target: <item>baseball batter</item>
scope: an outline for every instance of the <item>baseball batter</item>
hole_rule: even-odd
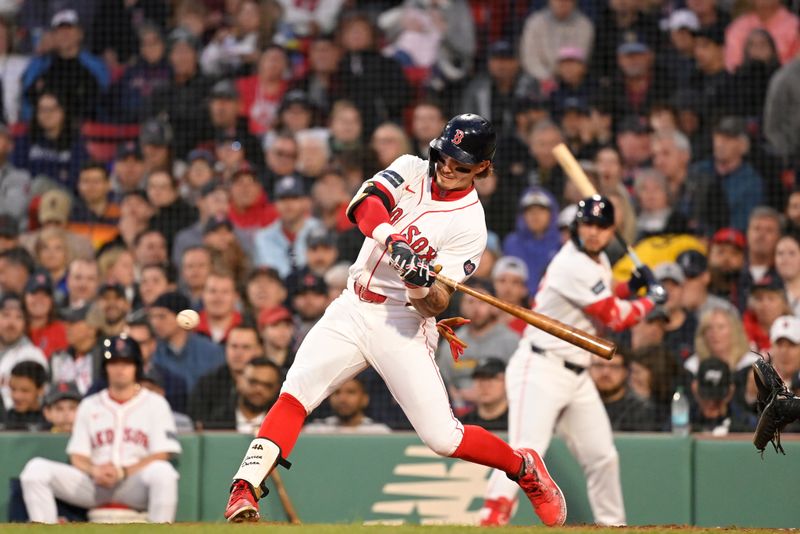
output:
[[[474,188],[474,179],[489,175],[496,142],[493,125],[478,115],[466,114],[450,119],[439,138],[432,141],[430,161],[404,155],[363,184],[348,207],[348,215],[366,237],[359,255],[351,269],[347,289],[332,304],[304,340],[289,371],[279,399],[268,414],[234,478],[225,518],[233,522],[259,520],[257,499],[266,493],[263,482],[277,463],[288,467],[288,458],[307,415],[337,387],[370,365],[376,369],[426,445],[440,455],[455,457],[497,468],[522,487],[545,524],[562,524],[566,516],[565,500],[535,450],[515,449],[480,427],[461,424],[451,413],[448,396],[433,356],[438,338],[434,316],[446,308],[452,291],[434,280],[433,260],[445,276],[463,281],[475,271],[487,240],[484,212]]]
[[[170,407],[164,398],[141,387],[137,380],[141,378],[143,361],[138,342],[123,335],[104,339],[103,344],[103,370],[108,380],[108,388],[86,398],[79,405],[70,439],[67,446],[70,465],[35,457],[27,463],[20,476],[23,497],[31,522],[58,523],[55,498],[74,505],[91,508],[112,502],[124,504],[138,510],[147,510],[149,522],[173,522],[176,514],[178,473],[168,461],[169,455],[179,453],[181,449],[175,435],[175,425]]]
[[[623,525],[626,521],[619,475],[618,459],[607,414],[587,369],[591,354],[528,325],[519,347],[510,360],[505,374],[509,407],[509,438],[512,446],[533,448],[543,454],[547,450],[556,424],[583,469],[587,479],[588,494],[595,521],[600,524]],[[603,250],[614,236],[614,206],[606,197],[594,196],[581,200],[571,229],[572,239],[566,242],[550,263],[540,284],[533,309],[560,321],[594,334],[597,321],[617,331],[630,327],[643,318],[664,297],[650,270],[645,268],[629,282],[627,289],[633,294],[643,287],[648,287],[648,296],[628,301],[611,293],[612,274],[608,258]],[[509,521],[517,491],[516,485],[506,483],[501,473],[494,472],[490,480],[481,517],[482,525],[504,525]]]

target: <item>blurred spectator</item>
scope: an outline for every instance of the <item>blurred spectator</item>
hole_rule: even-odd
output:
[[[107,242],[114,240],[118,233],[117,224],[120,217],[120,206],[111,199],[111,183],[105,165],[94,161],[88,161],[82,165],[78,180],[77,188],[79,195],[78,201],[73,206],[68,229],[77,234],[86,236],[96,248]]]
[[[4,214],[0,214],[0,252],[3,252],[19,246],[20,244],[19,222],[9,215]]]
[[[762,202],[762,180],[756,171],[744,158],[750,150],[750,142],[743,121],[736,117],[724,117],[715,127],[713,135],[713,158],[702,161],[692,166],[692,174],[697,173],[711,178],[721,185],[724,197],[716,200],[726,203],[730,217],[729,226],[743,231],[752,210]]]
[[[385,169],[401,155],[410,153],[412,149],[410,140],[403,129],[395,123],[387,122],[379,125],[374,131],[371,138],[370,147],[373,151],[377,160],[377,164],[380,169]]]
[[[135,248],[138,236],[148,230],[150,221],[155,212],[154,208],[150,203],[144,190],[135,190],[124,195],[120,201],[119,210],[120,214],[117,226],[119,232],[116,238],[112,241],[107,242],[103,247],[103,249],[113,246],[119,246],[127,249],[131,249]]]
[[[754,430],[748,424],[731,411],[730,403],[734,394],[735,387],[732,381],[731,370],[725,362],[715,357],[711,357],[701,363],[696,376],[692,382],[692,390],[697,406],[697,410],[691,421],[692,432],[709,432],[715,436],[723,436],[731,432],[746,432]]]
[[[525,71],[532,77],[541,82],[553,80],[556,69],[558,51],[564,47],[571,46],[579,48],[585,52],[587,58],[591,56],[595,36],[593,23],[577,8],[575,0],[548,0],[547,6],[529,15],[525,22],[521,37],[519,54]]]
[[[657,430],[664,430],[669,429],[671,408],[671,402],[677,385],[684,382],[683,376],[685,372],[674,356],[660,344],[639,347],[630,354],[628,383],[632,392],[640,398],[649,400],[654,410],[653,428]]]
[[[207,277],[202,296],[203,308],[200,314],[200,321],[196,331],[207,336],[216,343],[224,343],[232,329],[242,323],[242,317],[237,308],[239,301],[235,278],[229,273],[217,270],[212,270]]]
[[[287,290],[278,274],[274,269],[267,267],[261,267],[253,269],[248,275],[246,282],[245,293],[247,308],[252,319],[256,319],[260,322],[261,315],[264,311],[271,310],[284,304],[287,298],[288,294]]]
[[[179,263],[180,267],[180,279],[181,291],[190,301],[193,309],[202,309],[202,293],[204,289],[206,281],[212,269],[212,251],[202,245],[194,245],[184,249]]]
[[[274,222],[278,215],[275,207],[269,200],[261,182],[257,177],[254,168],[248,163],[244,161],[233,174],[230,180],[230,208],[228,212],[228,216],[235,227],[249,236],[246,242],[250,242],[255,231],[265,227]]]
[[[735,314],[725,309],[719,308],[713,308],[700,318],[700,322],[695,337],[695,353],[684,362],[685,369],[697,377],[700,363],[712,357],[718,358],[727,364],[731,372],[735,372],[750,366],[758,357],[755,353],[751,353],[741,319]]]
[[[167,248],[170,249],[177,233],[181,230],[191,225],[197,218],[197,211],[180,197],[176,180],[169,171],[161,170],[151,173],[147,178],[147,195],[151,205],[157,210],[150,220],[150,227],[159,231],[163,234],[167,242]]]
[[[333,415],[320,419],[315,419],[304,426],[303,433],[344,433],[367,434],[384,434],[392,432],[388,426],[380,422],[375,421],[364,414],[370,403],[370,398],[365,388],[365,384],[357,376],[346,381],[331,393],[329,401]]]
[[[175,141],[172,125],[160,118],[152,118],[144,121],[140,126],[139,143],[142,152],[145,175],[158,170],[171,172],[173,168],[173,158],[175,154]],[[164,88],[162,92],[166,92],[169,88]]]
[[[790,194],[787,199],[783,214],[785,217],[784,219],[785,233],[800,233],[800,188],[795,188]]]
[[[198,51],[200,44],[197,38],[185,29],[179,27],[169,34],[169,62],[172,69],[172,77],[169,84],[156,88],[153,93],[150,105],[148,106],[149,116],[163,115],[168,118],[169,123],[175,132],[175,154],[182,159],[199,141],[203,132],[208,131],[208,119],[204,114],[198,113],[198,106],[205,100],[212,82],[200,72],[198,64]]]
[[[167,392],[165,386],[164,370],[153,368],[143,374],[140,383],[142,387],[162,397],[167,398]],[[179,411],[170,403],[173,418],[175,419],[176,433],[190,433],[195,431],[195,425],[188,415]]]
[[[666,333],[666,328],[669,321],[669,313],[661,306],[657,306],[646,315],[644,320],[630,328],[630,339],[629,344],[632,350],[636,351],[644,347],[657,346],[662,346]],[[672,355],[677,359],[678,355]]]
[[[347,287],[350,263],[347,261],[340,261],[327,270],[323,278],[328,288],[328,297],[331,302],[340,296]]]
[[[773,365],[787,386],[794,388],[794,384],[800,370],[800,318],[790,315],[778,317],[773,323],[770,330],[770,340],[772,345],[770,354]]]
[[[39,232],[33,249],[36,265],[47,273],[51,287],[49,292],[58,299],[62,299],[66,291],[66,280],[67,268],[75,257],[69,245],[69,235],[76,235],[56,227],[48,227]]]
[[[22,84],[24,98],[21,118],[28,120],[32,118],[32,103],[39,100],[44,92],[52,92],[63,107],[63,113],[76,118],[94,118],[98,110],[101,95],[108,89],[110,79],[106,66],[100,59],[82,48],[83,32],[79,24],[77,11],[70,9],[62,9],[54,14],[51,20],[52,41],[53,49],[33,59],[24,72]]]
[[[44,399],[43,414],[45,419],[50,426],[49,432],[53,433],[71,433],[78,405],[81,399],[81,395],[74,384],[66,382],[61,382],[56,384],[51,385],[50,390]]]
[[[538,92],[538,84],[534,78],[521,70],[520,63],[512,43],[507,41],[498,41],[489,46],[486,71],[471,78],[464,90],[459,109],[464,112],[475,113],[491,121],[499,137],[512,135],[516,128],[513,108],[515,100]],[[565,0],[552,0],[559,3]]]
[[[247,119],[240,115],[241,105],[240,95],[235,83],[231,80],[221,80],[213,86],[209,95],[209,101],[208,105],[211,128],[211,139],[216,139],[225,136],[232,136],[239,140],[244,150],[246,157],[250,164],[259,169],[263,167],[263,161],[261,153],[261,145],[258,139],[248,131]]]
[[[118,203],[127,194],[136,191],[143,190],[145,183],[145,171],[143,155],[137,141],[128,141],[118,145],[114,160],[111,169],[111,176],[112,190]]]
[[[506,395],[505,378],[505,361],[491,357],[483,360],[476,365],[471,376],[475,389],[475,409],[462,416],[459,420],[464,424],[474,424],[492,431],[504,431],[508,429],[508,403]]]
[[[91,304],[95,297],[100,283],[99,278],[99,269],[96,261],[92,259],[91,260],[76,258],[69,266],[66,282],[67,295],[61,307],[64,311],[86,308]]]
[[[34,261],[30,254],[21,247],[17,246],[0,252],[0,295],[4,295],[8,293],[13,293],[18,295],[22,294],[29,278],[35,269]]]
[[[317,111],[311,103],[306,94],[302,90],[294,89],[286,92],[283,96],[277,111],[277,115],[273,124],[273,130],[295,135],[302,131],[316,126]]]
[[[764,111],[764,133],[771,146],[777,154],[791,159],[796,162],[800,159],[800,120],[792,114],[786,112],[800,96],[800,84],[798,80],[800,76],[800,55],[778,70],[771,79],[768,87]]]
[[[189,400],[188,411],[195,423],[202,428],[211,423],[226,419],[222,414],[229,408],[228,403],[229,399],[235,396],[236,383],[240,380],[248,363],[262,354],[261,342],[257,331],[252,326],[240,325],[232,329],[225,344],[225,363],[217,368],[212,370],[200,378]]]
[[[492,355],[506,363],[519,344],[519,337],[503,322],[499,321],[500,310],[474,297],[464,294],[460,304],[460,314],[471,322],[457,329],[456,333],[468,346],[456,362],[452,357],[448,342],[442,340],[437,351],[437,361],[443,378],[448,387],[452,403],[457,412],[462,411],[475,401],[476,392],[472,378],[472,372],[480,360]],[[465,284],[481,293],[493,295],[494,290],[490,283],[481,279],[471,278]]]
[[[310,201],[302,179],[296,176],[289,175],[282,178],[276,184],[273,198],[279,215],[278,220],[254,234],[254,263],[259,266],[269,266],[275,268],[282,277],[286,277],[292,269],[305,266],[306,260],[307,236],[312,229],[321,223],[310,215]]]
[[[745,332],[754,351],[763,352],[769,351],[771,346],[770,329],[775,320],[782,316],[791,313],[785,290],[781,280],[778,276],[768,274],[762,278],[754,281],[749,290],[747,305],[742,318]]]
[[[597,89],[593,83],[587,79],[588,69],[588,59],[584,50],[577,47],[563,47],[558,51],[555,81],[557,82],[557,87],[550,95],[551,107],[555,116],[561,116],[565,113],[568,102],[579,102],[584,107],[587,114],[589,113],[589,101],[594,95]]]
[[[800,236],[793,233],[784,235],[780,238],[776,246],[775,253],[775,269],[785,288],[786,292],[786,296],[792,315],[800,317]]]
[[[733,228],[723,228],[714,233],[709,246],[708,265],[711,278],[709,289],[711,293],[738,306],[739,300],[745,298],[741,295],[742,291],[739,283],[742,271],[745,264],[745,249],[746,245],[745,236],[739,231]]]
[[[736,105],[737,114],[761,123],[769,83],[774,74],[780,67],[781,63],[775,43],[769,33],[762,29],[754,29],[748,35],[744,47],[744,61],[734,72],[731,101]]]
[[[189,302],[186,297],[176,292],[168,292],[161,295],[148,310],[148,316],[158,341],[152,362],[185,379],[190,395],[199,378],[224,363],[224,355],[219,345],[209,340],[206,336],[185,330],[178,325],[176,315],[181,311],[189,308]]]
[[[491,276],[494,290],[498,298],[504,301],[525,307],[529,306],[529,294],[528,284],[529,272],[527,266],[523,260],[513,256],[507,255],[498,259],[491,272]],[[512,317],[507,314],[503,314],[500,319],[509,322],[506,318]]]
[[[679,9],[672,12],[667,21],[667,28],[669,32],[670,45],[662,54],[664,64],[671,78],[675,80],[677,85],[682,86],[688,84],[690,76],[695,67],[694,56],[694,35],[700,28],[700,23],[695,13],[688,9]]]
[[[264,348],[264,356],[280,367],[283,372],[287,372],[294,360],[295,354],[293,348],[295,328],[293,318],[289,310],[282,306],[264,309],[258,317],[259,328],[262,336]]]
[[[328,269],[334,265],[338,258],[338,252],[336,244],[336,234],[321,226],[311,230],[308,235],[307,242],[307,267],[309,271],[319,276],[324,276]]]
[[[52,228],[63,231],[66,227],[71,211],[72,200],[69,194],[61,188],[47,190],[41,197],[36,215],[40,229],[28,232],[20,237],[20,243],[28,250],[34,252],[39,235],[47,229]],[[70,251],[76,257],[93,257],[95,253],[93,246],[85,237],[76,235],[71,232],[63,232],[66,236]]]
[[[694,44],[695,69],[691,74],[689,86],[698,94],[700,108],[705,124],[709,125],[718,122],[719,118],[727,113],[733,112],[732,89],[733,76],[725,69],[724,56],[724,37],[721,29],[712,27],[698,30],[695,34]]]
[[[629,114],[640,115],[647,115],[654,103],[665,101],[674,90],[674,82],[655,60],[654,49],[645,41],[646,37],[642,34],[631,33],[626,35],[616,48],[617,71],[612,79],[609,91],[612,96],[615,116],[619,118]]]
[[[595,26],[595,38],[592,57],[592,68],[602,78],[609,78],[614,71],[617,48],[620,44],[630,37],[647,39],[646,46],[652,49],[660,49],[661,32],[658,27],[656,13],[647,11],[642,3],[622,0],[612,0],[600,7]]]
[[[97,325],[91,322],[87,316],[87,309],[73,310],[63,316],[66,326],[67,348],[52,355],[50,363],[51,381],[54,385],[60,382],[73,382],[82,396],[87,394],[91,386],[100,376],[100,368],[101,364],[99,351],[97,346],[98,334]]]
[[[262,51],[257,63],[256,71],[254,75],[239,79],[236,83],[241,97],[243,114],[249,119],[249,131],[255,135],[261,135],[270,131],[277,118],[278,107],[288,86],[287,80],[289,73],[289,61],[286,53],[279,45],[270,45]]]
[[[589,373],[600,395],[614,431],[640,431],[657,430],[654,408],[647,399],[639,398],[628,386],[629,367],[626,356],[618,352],[609,360],[593,355]]]
[[[264,43],[264,29],[271,21],[266,20],[266,12],[258,1],[247,0],[238,3],[235,13],[230,25],[220,28],[203,50],[200,59],[203,72],[208,76],[215,77],[238,75],[249,73],[252,65],[257,58],[259,49]]]
[[[745,291],[752,282],[767,276],[778,278],[774,268],[776,247],[781,234],[781,215],[775,210],[766,206],[759,206],[754,208],[749,217],[746,236],[747,240],[747,254],[744,271]]]
[[[302,90],[307,94],[311,104],[320,110],[327,111],[331,109],[334,102],[335,86],[337,81],[336,76],[339,67],[342,51],[332,34],[325,33],[315,36],[309,45],[308,56],[308,72],[292,86]]]
[[[126,297],[125,293],[125,289],[120,283],[104,283],[99,290],[96,305],[100,314],[101,322],[100,328],[102,335],[108,337],[120,335],[125,329],[127,325],[126,317],[132,308]]]
[[[350,202],[352,195],[348,189],[343,175],[339,172],[331,169],[324,172],[320,177],[315,180],[311,190],[312,199],[316,215],[327,229],[342,233],[354,228],[353,224],[347,219],[346,209]]]
[[[27,320],[22,301],[17,294],[4,294],[0,299],[0,392],[2,396],[3,406],[12,406],[12,400],[9,379],[11,371],[18,363],[25,361],[35,362],[47,369],[48,363],[43,352],[37,347],[33,345],[27,335]]]
[[[11,393],[12,403],[5,415],[5,430],[28,431],[44,430],[47,426],[42,410],[42,399],[47,379],[47,372],[45,367],[35,361],[20,361],[11,370],[8,385]]]
[[[533,158],[532,165],[527,168],[527,183],[514,184],[515,188],[521,186],[520,192],[526,188],[527,184],[538,185],[546,189],[557,199],[563,199],[566,178],[564,173],[552,154],[552,149],[564,140],[562,133],[558,126],[548,120],[542,120],[533,127],[527,139],[529,153]]]
[[[218,216],[209,219],[203,231],[203,245],[212,251],[214,266],[230,271],[236,280],[241,280],[249,271],[251,263],[247,253],[251,253],[250,246],[246,250],[237,237],[236,229],[228,218]]]
[[[796,14],[792,13],[782,4],[781,0],[755,0],[750,4],[751,10],[738,16],[728,27],[725,34],[725,65],[729,71],[733,71],[743,62],[746,46],[746,41],[754,29],[764,29],[770,34],[776,45],[781,64],[791,60],[800,49],[800,37],[797,32],[800,22]]]
[[[646,168],[635,171],[634,188],[635,197],[638,201],[639,210],[636,222],[638,231],[636,241],[655,235],[687,233],[689,229],[686,217],[679,211],[675,210],[670,202],[668,185],[666,177],[658,170],[650,168]]]
[[[151,24],[154,31],[165,26],[169,12],[168,5],[163,2],[151,0],[135,0],[131,1],[111,0],[98,4],[92,20],[93,24],[91,29],[92,47],[95,54],[104,58],[106,64],[118,68],[129,62],[136,52],[142,30]]]
[[[290,175],[295,173],[299,150],[295,136],[288,134],[277,134],[274,136],[265,136],[264,155],[264,160],[266,164],[266,171],[262,179],[265,187],[265,191],[269,194],[274,193],[276,183],[284,176]]]
[[[33,345],[41,349],[45,356],[49,359],[53,353],[66,349],[68,345],[65,325],[58,318],[53,292],[53,287],[49,275],[45,272],[40,271],[34,273],[28,280],[23,298],[24,311],[28,319],[28,335]]]
[[[80,139],[68,111],[64,106],[62,100],[55,93],[45,90],[35,100],[35,117],[31,120],[28,134],[16,140],[11,159],[15,166],[25,169],[35,178],[41,175],[71,192],[75,190],[81,164],[89,158],[85,147]]]
[[[328,289],[323,278],[304,268],[291,274],[287,279],[286,284],[290,294],[291,306],[297,317],[294,350],[298,348],[306,335],[323,315],[329,303],[328,296]]]
[[[340,82],[338,94],[347,95],[361,111],[366,135],[370,135],[376,125],[388,121],[400,122],[403,110],[408,103],[410,96],[410,88],[400,64],[394,60],[383,56],[375,50],[376,32],[370,20],[365,14],[355,12],[344,17],[337,27],[339,40],[344,53],[339,65],[337,76]],[[470,54],[473,45],[469,42],[470,35],[466,34],[458,37],[466,39],[465,50]]]
[[[100,278],[103,283],[116,283],[122,285],[126,299],[136,308],[140,306],[138,290],[135,277],[134,260],[133,253],[126,248],[119,246],[111,246],[105,248],[102,253],[98,256],[98,266],[100,273]]]
[[[709,293],[709,285],[711,281],[707,257],[697,250],[687,250],[677,256],[676,262],[681,269],[685,279],[682,285],[681,305],[685,310],[694,315],[696,322],[706,312],[712,308],[726,308],[732,312],[736,311],[735,307],[730,301]]]
[[[215,139],[214,150],[214,156],[216,161],[215,166],[216,175],[226,184],[230,182],[233,174],[240,166],[247,162],[247,158],[243,148],[243,144],[235,134],[228,134],[223,132],[219,132]]]
[[[430,146],[429,145],[432,140],[439,136],[447,121],[444,111],[439,104],[431,100],[421,100],[414,107],[412,116],[411,131],[413,151],[417,156],[423,159],[428,159]]]
[[[555,200],[545,189],[538,187],[532,187],[520,199],[516,231],[508,235],[504,241],[503,250],[504,254],[522,259],[526,263],[528,274],[527,285],[530,296],[535,296],[542,276],[548,263],[560,248],[560,239],[557,227],[558,207]]]
[[[364,158],[363,131],[363,124],[359,109],[349,100],[337,100],[332,106],[328,120],[329,138],[329,143],[334,159],[350,156],[354,158]]]
[[[31,196],[30,192],[31,178],[27,168],[18,168],[8,159],[14,148],[14,142],[8,127],[4,124],[0,124],[0,214],[5,214],[13,218],[20,228],[27,211]],[[0,21],[0,49],[2,45],[3,39],[2,32],[3,25]]]
[[[323,0],[313,5],[299,4],[290,0],[277,0],[283,12],[282,22],[286,27],[281,30],[284,38],[299,37],[312,37],[316,35],[329,33],[335,29],[340,11],[344,5],[344,0]]]
[[[132,123],[140,122],[143,118],[147,103],[154,93],[167,87],[171,80],[171,70],[166,58],[166,44],[161,28],[149,22],[143,22],[135,34],[119,34],[127,39],[131,38],[135,35],[138,39],[138,52],[120,78],[112,85],[110,98],[111,106],[109,110],[111,116],[121,122]],[[116,29],[110,29],[104,33],[118,33]]]
[[[682,269],[677,263],[667,262],[658,265],[652,270],[656,279],[667,291],[667,301],[661,305],[667,316],[663,344],[682,361],[694,353],[694,337],[698,322],[694,314],[688,313],[683,304],[685,289],[684,285],[686,281]]]
[[[697,16],[701,28],[717,27],[723,30],[731,23],[731,17],[727,10],[721,8],[717,0],[686,0],[687,7]]]
[[[652,155],[651,136],[651,130],[646,119],[642,116],[630,115],[621,120],[617,125],[616,144],[621,160],[623,177],[623,181],[626,186],[632,186],[636,170],[649,166]]]
[[[4,17],[0,17],[0,59],[5,65],[0,80],[3,90],[2,100],[0,102],[0,119],[3,124],[14,124],[19,120],[21,100],[22,77],[29,63],[29,57],[16,53],[15,47],[16,37],[11,21]]]
[[[222,182],[213,180],[203,186],[196,204],[198,214],[197,221],[178,232],[175,237],[171,256],[173,265],[181,266],[181,258],[185,250],[191,247],[202,245],[204,230],[209,220],[213,218],[224,217],[229,213],[231,200],[229,192]],[[236,230],[237,237],[245,243],[246,237]]]

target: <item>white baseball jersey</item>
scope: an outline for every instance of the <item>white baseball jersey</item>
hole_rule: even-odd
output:
[[[612,272],[608,258],[604,252],[600,254],[597,261],[579,250],[570,239],[559,251],[548,266],[538,289],[532,309],[566,324],[591,333],[596,333],[595,325],[598,321],[618,331],[633,325],[647,313],[653,305],[643,299],[628,301],[615,297],[611,290]],[[524,332],[523,344],[534,345],[549,353],[586,368],[592,359],[590,353],[532,326],[527,326]]]
[[[89,457],[94,464],[111,463],[120,467],[130,466],[153,454],[162,452],[178,453],[182,450],[176,438],[175,424],[171,409],[164,398],[146,389],[142,389],[131,399],[123,404],[111,399],[107,388],[86,398],[80,404],[77,411],[72,434],[67,447],[67,454],[79,454]]]
[[[445,192],[438,190],[428,175],[428,162],[412,155],[404,155],[395,160],[388,168],[378,173],[361,187],[361,191],[372,182],[392,200],[390,222],[408,241],[415,253],[437,265],[442,265],[442,275],[460,281],[466,279],[476,270],[487,241],[487,233],[483,208],[474,189],[455,192]],[[389,297],[392,301],[407,302],[406,288],[394,268],[390,266],[384,245],[370,238],[366,238],[357,259],[350,269],[349,288],[355,280],[368,290]]]

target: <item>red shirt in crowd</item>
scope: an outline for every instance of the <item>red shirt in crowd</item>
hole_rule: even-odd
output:
[[[53,321],[40,328],[30,328],[29,333],[29,338],[34,345],[42,350],[47,358],[49,359],[53,353],[67,349],[68,345],[66,334],[66,328],[64,323],[60,321]]]

